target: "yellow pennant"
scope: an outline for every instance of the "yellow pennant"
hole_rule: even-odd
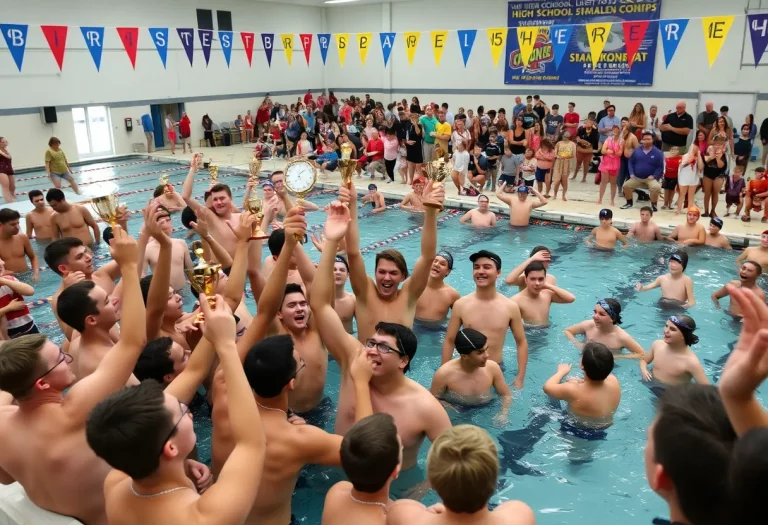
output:
[[[711,17],[706,17],[702,18],[702,22],[704,33],[706,50],[708,55],[709,67],[711,68],[718,57],[727,36],[730,30],[734,20],[734,16],[715,16]]]
[[[430,37],[434,56],[436,67],[439,66],[446,43],[448,32],[447,30],[443,30],[439,31],[430,31]]]
[[[505,43],[507,32],[507,28],[488,28],[487,32],[489,43],[491,50],[494,67],[498,67],[499,59]]]
[[[349,36],[348,32],[343,34],[335,34],[340,64],[340,67],[344,67],[348,43],[349,43]]]
[[[372,33],[357,33],[357,39],[361,62],[364,67],[367,57],[368,51],[371,45],[372,39]]]
[[[285,55],[289,66],[293,65],[292,64],[292,55],[294,40],[294,34],[282,34],[280,35]]]
[[[406,48],[406,52],[409,65],[409,67],[412,65],[416,50],[418,46],[420,37],[420,32],[405,32],[404,36]]]
[[[605,22],[603,23],[587,23],[586,26],[587,38],[591,54],[593,69],[596,69],[598,63],[601,55],[607,42],[610,37],[612,24],[611,22]]]
[[[523,65],[527,67],[529,63],[536,39],[539,32],[539,27],[535,26],[517,26],[517,32],[518,44]]]

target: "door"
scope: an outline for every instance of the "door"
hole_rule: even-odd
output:
[[[87,107],[72,107],[72,115],[79,158],[110,155],[114,152],[113,142],[108,108],[104,106],[91,106]]]

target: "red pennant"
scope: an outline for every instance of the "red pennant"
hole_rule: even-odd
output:
[[[128,55],[132,65],[135,71],[135,69],[139,34],[139,28],[133,27],[117,27],[117,31],[124,46],[125,50]]]
[[[245,52],[249,63],[250,68],[252,64],[252,60],[255,38],[255,33],[249,32],[240,32]]]
[[[649,21],[632,21],[630,22],[624,22],[622,24],[629,68],[631,69],[635,56],[643,40],[649,25]]]
[[[307,65],[309,65],[312,46],[312,34],[299,34],[301,43],[304,53]]]
[[[41,28],[57,63],[61,72],[62,69],[68,30],[68,26],[41,26]]]

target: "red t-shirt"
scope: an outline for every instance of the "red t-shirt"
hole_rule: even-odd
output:
[[[572,135],[576,130],[580,121],[580,117],[578,113],[574,112],[573,113],[567,112],[563,115],[564,123]]]
[[[188,116],[182,118],[179,122],[179,130],[183,138],[184,137],[188,137],[191,133],[191,129],[190,120]]]
[[[269,110],[266,106],[261,106],[257,111],[256,118],[257,124],[264,124],[270,120],[270,115]]]
[[[274,141],[279,141],[281,138],[281,134],[280,129],[274,128],[272,128],[270,132],[272,137]]]
[[[304,97],[304,103],[305,105],[308,104],[313,101],[313,97],[312,97],[311,93],[307,93]]]
[[[768,190],[768,179],[761,179],[759,180],[753,180],[749,182],[748,193],[753,196],[757,194],[764,193]]]
[[[678,173],[679,167],[682,159],[681,155],[676,157],[667,157],[665,160],[665,168],[664,177],[671,179],[678,179]]]
[[[5,315],[7,322],[8,330],[22,327],[33,321],[33,319],[30,314],[29,308],[25,306],[25,307],[19,310],[9,312]],[[7,306],[13,299],[24,300],[22,296],[13,290],[9,286],[3,285],[0,288],[0,308]],[[17,281],[16,278],[10,275],[4,275],[4,279],[15,281]]]
[[[370,157],[372,161],[375,161],[383,159],[384,153],[384,145],[382,139],[371,139],[368,143],[366,151],[376,153],[371,157]]]

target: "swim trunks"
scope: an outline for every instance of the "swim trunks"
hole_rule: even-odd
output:
[[[562,432],[571,436],[582,439],[591,441],[598,440],[605,440],[607,436],[607,431],[603,428],[591,428],[579,426],[567,420],[562,420],[560,428]]]
[[[306,423],[320,428],[328,430],[326,427],[332,423],[332,420],[336,413],[336,408],[330,397],[326,396],[318,403],[316,407],[307,412],[296,412],[294,413],[304,419]]]

